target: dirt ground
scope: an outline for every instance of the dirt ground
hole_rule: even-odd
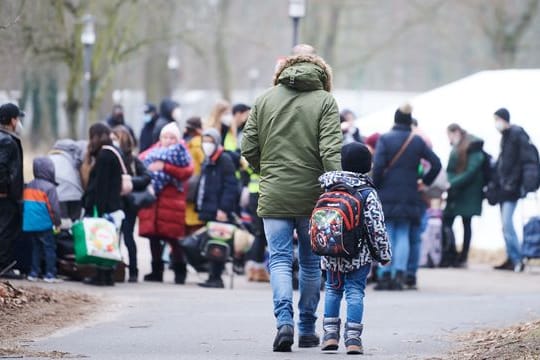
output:
[[[540,359],[540,320],[514,326],[507,328],[478,331],[463,335],[456,339],[456,343],[459,344],[459,349],[451,353],[445,360],[489,360],[493,359],[502,360],[536,360]]]
[[[84,320],[91,309],[98,305],[98,300],[90,295],[69,291],[61,291],[46,289],[34,286],[15,287],[9,281],[2,281],[0,285],[0,358],[9,358],[13,356],[21,357],[26,356],[49,358],[55,358],[74,357],[66,353],[56,351],[48,352],[31,352],[25,349],[25,343],[31,342],[33,338],[40,337],[71,324]]]

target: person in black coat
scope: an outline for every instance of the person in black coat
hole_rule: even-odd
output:
[[[179,103],[171,99],[164,99],[160,104],[160,110],[159,117],[156,122],[152,134],[152,145],[158,141],[159,141],[162,128],[170,122],[179,121],[181,113],[180,107]]]
[[[411,131],[412,118],[410,105],[405,105],[397,110],[394,118],[395,124],[391,131],[381,136],[376,145],[373,173],[373,179],[382,202],[388,231],[394,256],[391,266],[380,269],[379,283],[376,287],[377,290],[401,290],[407,265],[409,253],[409,234],[411,225],[419,223],[423,213],[423,209],[419,191],[419,187],[431,185],[441,169],[441,162],[420,136],[414,135]],[[420,178],[419,171],[420,159],[428,161],[431,166],[429,171]]]
[[[132,154],[135,147],[135,143],[127,128],[121,125],[113,128],[112,132],[113,144],[121,150],[127,170],[133,184],[133,191],[144,191],[151,182],[151,175],[143,163],[137,157]],[[139,209],[130,201],[128,196],[124,196],[124,206],[125,218],[122,224],[122,234],[124,242],[128,250],[129,264],[129,275],[128,282],[137,282],[138,278],[137,253],[137,248],[134,236],[134,231],[137,215]]]
[[[154,144],[153,139],[153,134],[156,123],[159,117],[156,106],[150,103],[147,103],[144,108],[144,124],[140,134],[139,143],[139,153],[142,153]]]
[[[506,246],[507,258],[505,262],[495,267],[498,270],[513,270],[517,272],[523,271],[524,265],[518,239],[513,222],[513,215],[518,201],[522,196],[523,181],[528,177],[525,171],[527,170],[526,164],[537,164],[535,155],[531,153],[529,142],[530,140],[528,135],[523,128],[510,124],[510,113],[506,108],[500,108],[494,114],[495,126],[502,136],[501,140],[500,153],[496,163],[494,180],[496,191],[496,197],[501,209],[501,218],[503,226],[503,233]]]
[[[204,221],[210,221],[229,222],[232,214],[237,205],[239,196],[238,191],[238,181],[235,176],[235,167],[230,155],[226,153],[221,145],[221,137],[219,133],[216,129],[211,128],[203,132],[203,140],[202,144],[203,150],[207,158],[203,164],[201,175],[197,191],[196,208],[200,219]],[[224,286],[221,276],[224,269],[224,263],[211,262],[210,265],[209,277],[207,281],[198,285],[204,287],[223,288]]]
[[[123,203],[121,195],[122,179],[122,170],[120,161],[113,151],[103,148],[106,145],[112,146],[111,134],[111,130],[105,123],[96,123],[89,128],[89,142],[86,157],[83,165],[83,169],[90,170],[88,175],[83,174],[83,178],[89,177],[82,181],[87,184],[83,199],[83,204],[85,211],[85,216],[94,216],[94,209],[98,210],[96,215],[101,216],[112,213],[123,208]],[[101,286],[106,285],[110,286],[114,285],[113,275],[113,269],[98,267],[95,278],[87,279],[86,283]]]
[[[115,104],[113,107],[111,114],[105,121],[108,126],[112,129],[113,128],[120,125],[125,126],[129,131],[131,136],[135,139],[135,134],[132,128],[125,122],[124,111],[123,106],[119,104]]]
[[[24,182],[23,179],[23,151],[20,139],[16,134],[16,130],[20,125],[20,118],[23,114],[17,106],[8,102],[0,107],[0,272],[6,270],[3,277],[17,277],[13,271],[6,271],[11,264],[13,259],[13,247],[17,239],[21,237],[22,215],[22,199]]]

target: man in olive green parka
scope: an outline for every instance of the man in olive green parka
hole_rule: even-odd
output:
[[[321,192],[318,177],[328,171],[341,170],[341,154],[342,138],[337,104],[331,93],[332,70],[320,57],[310,54],[302,54],[288,57],[278,68],[274,77],[274,86],[256,100],[244,129],[242,144],[242,154],[256,171],[261,175],[258,214],[263,220],[270,253],[269,263],[273,293],[274,309],[278,330],[273,346],[273,351],[291,351],[294,330],[292,296],[293,234],[297,229],[299,247],[300,283],[299,317],[298,330],[300,347],[313,347],[319,345],[319,339],[315,332],[316,311],[320,295],[320,278],[319,257],[312,253],[308,234],[309,217]]]

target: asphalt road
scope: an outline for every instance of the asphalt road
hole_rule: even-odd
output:
[[[248,283],[243,276],[236,276],[234,289],[205,289],[195,286],[200,276],[192,273],[188,278],[188,284],[181,286],[172,284],[172,274],[167,274],[165,284],[118,284],[113,288],[96,288],[69,282],[52,286],[90,292],[104,299],[107,305],[88,322],[67,328],[31,343],[28,350],[69,352],[71,357],[81,356],[98,359],[309,359],[345,356],[343,344],[336,355],[322,354],[319,349],[300,349],[294,346],[292,353],[272,353],[271,347],[275,331],[271,300],[271,292],[268,284]],[[540,267],[523,274],[493,271],[486,267],[478,266],[468,270],[441,269],[420,271],[420,291],[388,292],[375,292],[369,287],[365,301],[365,330],[363,338],[367,359],[424,359],[440,356],[457,347],[456,335],[475,329],[503,326],[540,318]],[[323,330],[318,322],[319,334]]]

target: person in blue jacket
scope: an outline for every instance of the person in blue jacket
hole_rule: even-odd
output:
[[[390,266],[380,269],[378,283],[375,290],[402,290],[409,253],[409,233],[412,225],[419,224],[424,210],[422,205],[419,191],[422,187],[431,185],[441,169],[441,163],[439,159],[421,137],[412,133],[412,107],[407,104],[396,110],[394,118],[395,124],[391,131],[381,136],[376,146],[373,171],[373,179],[379,194],[385,216],[387,229],[394,255]],[[419,178],[418,169],[421,159],[426,160],[431,166],[429,171]]]
[[[231,220],[231,215],[236,208],[239,200],[238,187],[238,181],[235,175],[235,167],[230,155],[226,153],[221,145],[221,136],[216,129],[211,128],[203,132],[202,147],[206,157],[202,167],[201,176],[197,190],[196,209],[200,220],[207,222],[209,221],[228,222]],[[205,283],[198,284],[203,287],[218,288],[223,288],[224,286],[221,276],[224,269],[224,263],[218,262],[210,262],[209,277]]]

